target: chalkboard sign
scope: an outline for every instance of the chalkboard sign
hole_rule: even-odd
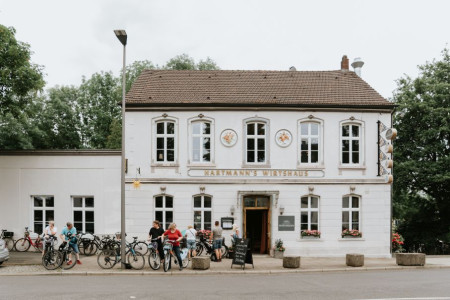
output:
[[[235,241],[234,256],[232,262],[231,267],[234,265],[241,265],[245,270],[245,264],[252,264],[253,266],[253,260],[251,251],[248,246],[249,246],[249,239],[242,239],[237,238]]]

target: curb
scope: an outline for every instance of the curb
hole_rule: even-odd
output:
[[[121,275],[146,276],[175,276],[198,275],[245,275],[249,274],[264,275],[289,274],[308,273],[335,272],[351,272],[374,271],[380,271],[385,270],[389,271],[398,270],[425,269],[445,269],[450,268],[450,265],[433,265],[429,266],[398,266],[376,267],[352,267],[320,269],[303,269],[281,270],[252,270],[230,271],[201,271],[187,270],[183,272],[176,272],[172,271],[168,272],[140,271],[111,271],[107,272],[91,271],[52,271],[44,272],[22,273],[0,274],[0,277],[5,276],[113,276]]]

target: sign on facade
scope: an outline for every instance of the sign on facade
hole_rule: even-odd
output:
[[[295,231],[295,216],[278,216],[278,231]]]

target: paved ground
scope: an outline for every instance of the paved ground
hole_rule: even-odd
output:
[[[425,267],[405,267],[397,266],[394,258],[384,259],[366,258],[364,267],[358,268],[347,267],[345,264],[345,258],[321,258],[305,257],[301,258],[301,269],[283,269],[281,260],[272,258],[268,256],[254,256],[254,270],[251,265],[246,265],[245,272],[238,266],[231,267],[231,259],[224,259],[219,263],[211,262],[211,266],[210,270],[202,271],[195,271],[191,269],[189,264],[187,269],[180,271],[174,267],[173,272],[164,273],[162,269],[157,271],[150,269],[147,261],[144,270],[121,270],[119,264],[110,270],[103,270],[97,265],[97,256],[86,257],[82,256],[83,265],[78,265],[68,271],[47,271],[41,264],[41,258],[40,253],[25,253],[11,252],[11,257],[9,261],[0,266],[0,276],[5,275],[23,275],[78,274],[83,275],[112,274],[163,275],[189,275],[236,274],[246,273],[253,274],[269,274],[293,272],[354,271],[379,270],[390,270],[423,268]],[[450,268],[450,256],[427,256],[425,268]]]
[[[413,269],[394,271],[342,272],[284,274],[270,275],[244,274],[229,276],[220,275],[202,276],[69,276],[26,276],[20,277],[8,276],[0,278],[0,299],[153,299],[289,299],[391,299],[395,298],[420,299],[450,299],[449,283],[450,269]]]

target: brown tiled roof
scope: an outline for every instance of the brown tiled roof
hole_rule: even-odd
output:
[[[145,70],[138,78],[126,96],[127,106],[153,106],[218,105],[233,106],[249,105],[268,106],[285,106],[334,107],[338,106],[359,107],[381,107],[392,108],[393,104],[385,99],[363,80],[351,71],[236,71],[220,70],[216,71],[168,70]]]

